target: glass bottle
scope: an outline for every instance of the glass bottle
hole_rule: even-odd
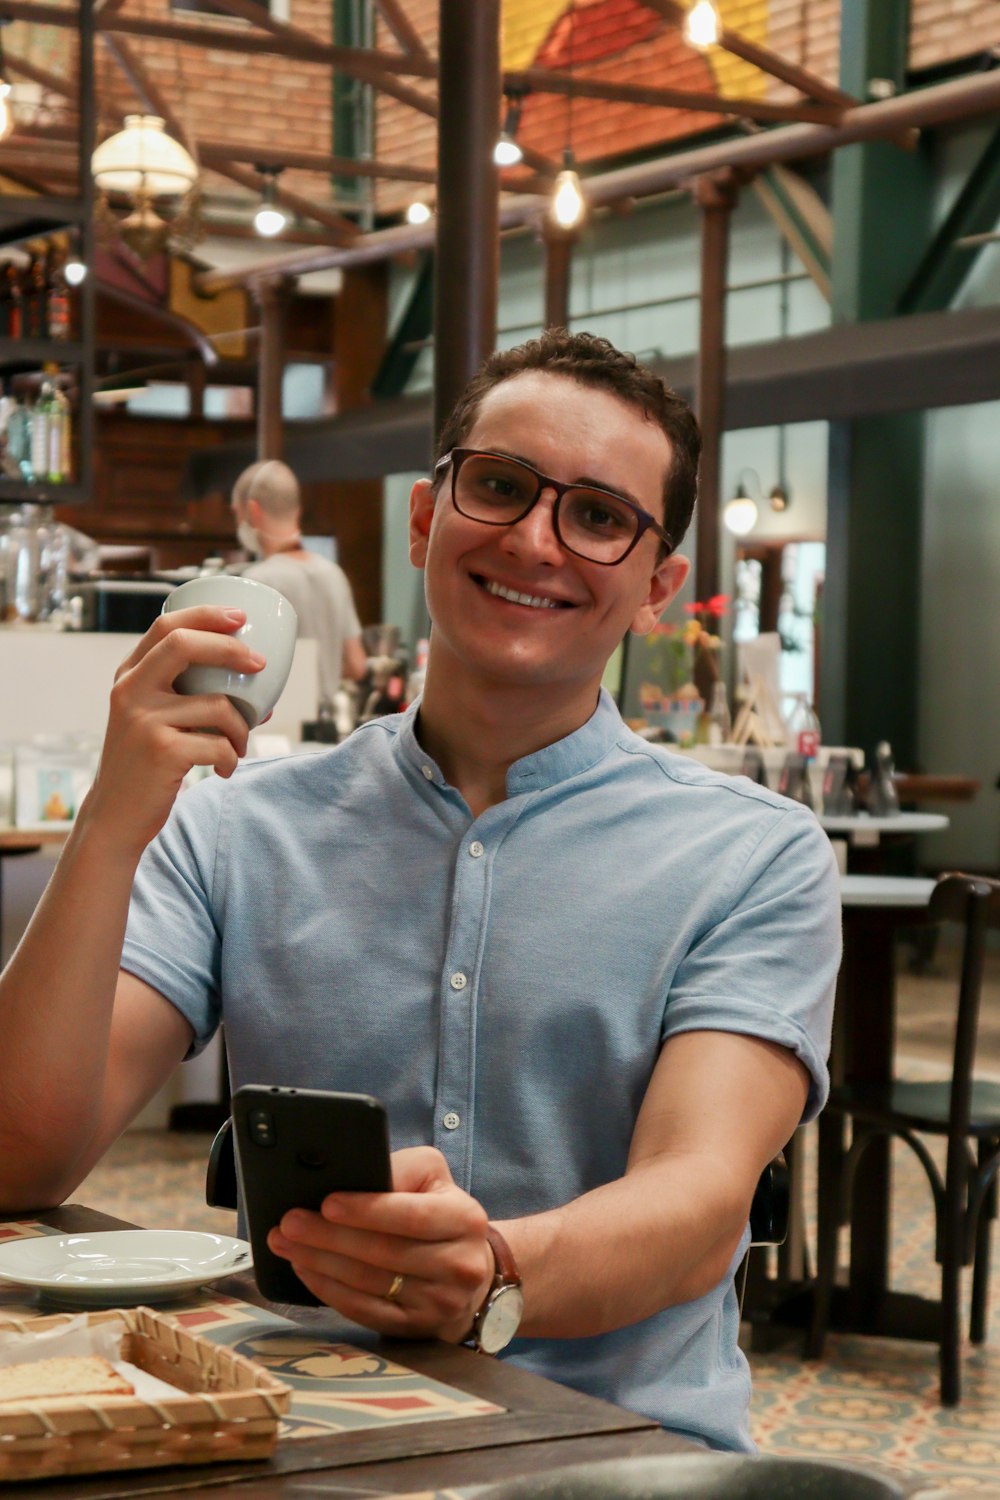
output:
[[[62,269],[62,262],[54,246],[49,249],[46,271],[47,294],[46,317],[48,339],[61,342],[69,340],[71,335],[71,310],[69,290]]]
[[[48,474],[50,409],[52,386],[47,376],[43,381],[31,412],[31,430],[30,461],[33,482],[42,482]]]
[[[869,779],[868,807],[871,815],[884,817],[897,815],[900,809],[898,793],[895,782],[895,772],[893,754],[890,744],[886,741],[881,741],[876,745],[872,770]]]
[[[2,315],[3,321],[0,333],[5,337],[16,339],[21,337],[23,329],[22,310],[22,297],[19,268],[13,260],[9,260],[3,265],[2,278],[3,293],[2,300]]]
[[[65,602],[68,561],[68,534],[66,528],[55,521],[51,507],[31,504],[23,506],[10,535],[13,558],[13,604],[16,617],[28,621],[41,621],[51,618],[61,610]]]
[[[708,743],[712,745],[727,743],[731,737],[732,725],[725,684],[721,679],[714,683],[709,708]]]
[[[25,337],[40,339],[47,337],[47,282],[45,260],[37,250],[32,253],[25,277],[23,329]]]

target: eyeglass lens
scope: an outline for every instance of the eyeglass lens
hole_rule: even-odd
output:
[[[639,527],[639,513],[624,500],[602,491],[582,487],[565,490],[558,503],[557,532],[564,546],[583,557],[597,562],[615,562],[627,551]],[[509,524],[521,518],[536,500],[542,489],[540,480],[534,471],[514,460],[483,454],[470,454],[462,463],[455,480],[455,503],[467,517],[491,524]]]

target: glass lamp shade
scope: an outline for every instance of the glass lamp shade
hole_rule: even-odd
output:
[[[754,500],[745,494],[739,493],[724,506],[723,520],[726,527],[734,536],[742,536],[748,534],[756,524],[758,517],[758,509]]]
[[[93,153],[91,165],[95,185],[105,193],[142,194],[149,198],[180,196],[188,192],[198,179],[198,167],[184,147],[166,132],[164,119],[151,115],[128,115],[123,130],[105,140]]]

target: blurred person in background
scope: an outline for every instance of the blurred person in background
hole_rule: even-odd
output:
[[[238,541],[256,559],[243,569],[243,575],[273,587],[289,600],[298,615],[300,638],[317,640],[318,700],[332,702],[343,678],[356,682],[366,676],[367,660],[350,583],[340,565],[305,548],[302,543],[300,486],[292,470],[280,460],[268,460],[250,465],[238,478],[230,495]]]

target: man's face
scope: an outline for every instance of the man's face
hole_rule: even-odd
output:
[[[516,524],[491,527],[459,515],[451,500],[451,470],[447,470],[436,500],[429,481],[419,481],[411,495],[411,561],[425,568],[427,604],[433,622],[436,661],[446,656],[494,681],[529,686],[596,688],[610,655],[629,629],[646,634],[684,581],[688,565],[684,558],[672,557],[657,565],[659,540],[648,530],[625,560],[612,568],[586,561],[561,548],[552,525],[553,492],[545,490],[530,513]],[[658,425],[612,394],[548,372],[532,371],[505,380],[486,395],[464,447],[508,454],[561,481],[594,485],[626,495],[662,522],[664,479],[671,456],[669,441]],[[499,590],[532,598],[527,605],[504,596]]]

